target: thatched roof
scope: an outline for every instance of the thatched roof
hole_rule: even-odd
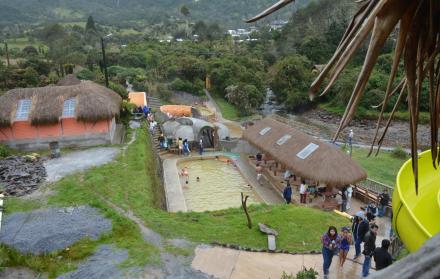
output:
[[[366,179],[366,173],[358,164],[343,152],[330,144],[316,139],[273,119],[267,118],[258,122],[244,131],[243,137],[253,145],[283,164],[295,174],[306,179],[311,179],[334,186],[350,184]],[[311,143],[316,145],[318,148],[303,159],[300,156],[302,151]],[[283,136],[286,141],[282,143]]]
[[[107,88],[90,81],[81,81],[79,84],[67,86],[51,86],[35,88],[21,88],[10,90],[0,97],[0,126],[10,126],[14,121],[18,103],[22,99],[31,99],[32,103],[29,115],[29,119],[33,125],[57,123],[62,115],[64,101],[70,99],[76,99],[76,105],[75,109],[76,119],[80,121],[92,122],[106,119],[110,119],[119,114],[122,98],[115,92]]]
[[[59,80],[57,84],[57,86],[64,86],[77,85],[82,82],[75,76],[76,75],[70,74],[64,77],[64,78]]]

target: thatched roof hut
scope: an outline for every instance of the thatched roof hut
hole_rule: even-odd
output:
[[[70,74],[61,79],[60,79],[56,85],[59,86],[64,86],[77,85],[82,82],[78,79],[75,75],[71,74]]]
[[[330,144],[316,139],[273,119],[266,118],[245,130],[243,136],[246,140],[290,169],[297,175],[304,178],[313,180],[333,186],[352,184],[366,179],[366,173],[357,163],[343,152]]]
[[[62,115],[64,100],[75,99],[76,103],[75,110],[75,117],[78,121],[91,122],[102,120],[110,119],[119,114],[122,98],[115,92],[107,88],[90,81],[80,81],[78,84],[72,76],[61,83],[72,85],[60,86],[51,86],[35,88],[21,88],[10,90],[0,97],[0,126],[11,126],[15,119],[15,115],[19,100],[27,99],[31,100],[31,108],[29,114],[29,119],[32,125],[38,125],[58,123]]]

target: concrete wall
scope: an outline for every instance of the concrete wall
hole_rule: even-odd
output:
[[[0,128],[0,142],[12,148],[23,150],[31,150],[48,149],[50,142],[55,141],[59,142],[60,147],[74,147],[93,146],[107,144],[111,143],[116,126],[115,119],[99,121],[95,123],[89,123],[79,122],[72,118],[61,119],[59,123],[51,125],[31,126],[29,122],[25,121],[20,121],[14,122],[12,126]]]
[[[255,154],[259,152],[259,150],[254,147],[247,142],[246,140],[238,139],[228,140],[220,140],[220,145],[222,149],[223,150],[229,152],[238,153],[251,154]]]

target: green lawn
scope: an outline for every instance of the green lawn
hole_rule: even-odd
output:
[[[366,170],[368,177],[369,178],[394,187],[397,174],[399,170],[403,164],[407,159],[403,159],[394,157],[392,152],[381,151],[378,156],[374,156],[375,152],[369,157],[367,157],[369,149],[353,148],[353,158],[360,163],[362,167]]]
[[[232,120],[236,120],[240,118],[239,112],[238,108],[228,102],[223,98],[221,97],[213,96],[214,99],[217,104],[220,108],[223,116],[225,119]]]
[[[120,207],[131,211],[143,220],[145,224],[166,238],[185,238],[198,243],[209,243],[213,242],[235,244],[246,247],[263,249],[267,247],[267,238],[256,229],[259,222],[265,223],[277,230],[280,234],[277,239],[277,248],[294,252],[301,252],[320,249],[320,236],[331,224],[340,227],[348,224],[348,220],[335,214],[302,207],[282,205],[274,206],[262,205],[250,207],[249,211],[254,224],[252,229],[247,228],[245,215],[240,208],[212,212],[192,213],[169,213],[159,208],[163,197],[156,171],[156,166],[149,140],[149,134],[144,130],[138,130],[138,138],[127,150],[125,156],[120,156],[115,162],[92,169],[82,174],[78,174],[67,177],[51,186],[56,194],[41,202],[24,200],[14,198],[6,200],[6,212],[25,211],[46,206],[64,206],[88,204],[101,210],[106,217],[113,219],[113,231],[97,241],[85,240],[72,246],[69,251],[63,251],[48,255],[38,257],[18,254],[18,253],[0,245],[0,266],[28,266],[40,272],[49,272],[51,277],[74,268],[78,261],[90,255],[100,243],[112,243],[129,250],[129,258],[123,266],[141,266],[147,263],[157,261],[157,249],[144,242],[138,228],[134,223],[110,209],[104,200],[110,201]],[[192,252],[166,247],[165,250],[178,254],[187,254]]]
[[[35,39],[33,40],[28,37],[21,37],[19,38],[15,38],[7,39],[8,47],[9,49],[13,49],[16,48],[21,50],[27,46],[33,46],[38,49],[38,46],[43,46],[47,51],[47,47],[40,41]]]

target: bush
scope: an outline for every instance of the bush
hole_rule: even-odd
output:
[[[404,149],[400,146],[396,146],[392,152],[392,156],[399,159],[404,159],[408,158],[408,155]]]
[[[87,69],[84,69],[82,70],[76,74],[77,78],[83,80],[94,80],[95,78],[95,73]]]
[[[0,145],[0,158],[4,158],[11,155],[11,152],[9,148],[3,145]]]
[[[141,81],[133,80],[132,84],[135,91],[142,92],[149,92],[148,84],[147,81]]]
[[[160,98],[165,101],[169,101],[172,95],[172,93],[169,89],[168,86],[163,84],[159,84],[157,87],[157,93],[158,93]]]
[[[295,277],[293,274],[288,275],[286,272],[283,272],[281,279],[316,279],[318,275],[318,271],[317,273],[313,268],[308,269],[304,267],[302,271],[298,272]]]
[[[136,107],[136,105],[124,100],[122,103],[122,105],[120,115],[120,122],[124,124],[126,126],[128,126],[129,120],[130,122],[131,115],[133,111]]]
[[[128,93],[126,89],[121,85],[116,83],[110,82],[109,84],[109,88],[114,91],[118,94],[124,99],[127,99],[128,97]]]

